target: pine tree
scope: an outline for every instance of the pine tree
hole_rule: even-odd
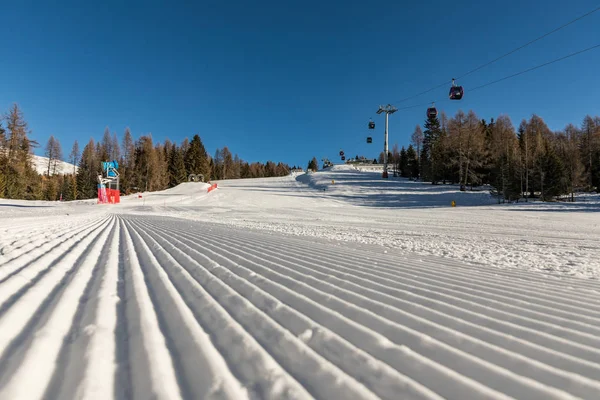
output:
[[[76,177],[76,186],[78,195],[77,198],[84,199],[93,198],[97,196],[98,175],[101,169],[100,161],[97,157],[96,152],[96,147],[93,139],[91,139],[84,148],[80,159],[78,171]]]
[[[7,134],[4,140],[6,144],[5,150],[6,156],[4,170],[5,189],[4,194],[5,198],[18,199],[31,199],[38,194],[35,188],[36,184],[34,181],[39,179],[31,164],[31,142],[28,138],[28,126],[19,107],[15,103],[6,117]]]
[[[409,175],[408,160],[407,155],[407,151],[403,146],[400,151],[399,158],[399,168],[398,168],[402,177],[408,177]]]
[[[251,177],[250,168],[250,167],[249,163],[245,162],[243,162],[241,168],[241,174],[240,174],[242,179],[249,178]]]
[[[564,162],[565,172],[567,179],[568,192],[571,194],[571,201],[574,201],[574,194],[575,188],[584,185],[585,181],[584,172],[584,166],[581,159],[581,154],[579,150],[579,141],[581,133],[573,124],[570,124],[565,127],[564,132],[559,133],[557,136],[557,152],[560,158]]]
[[[176,144],[172,144],[171,147],[169,162],[169,174],[170,180],[169,185],[172,187],[176,186],[181,183],[186,182],[188,175],[187,175],[184,161],[183,152],[182,150],[177,148]]]
[[[69,160],[73,165],[73,174],[77,173],[76,172],[76,166],[77,166],[79,162],[80,154],[79,145],[77,140],[75,140],[73,144],[72,149],[69,155]]]
[[[313,157],[312,160],[309,161],[307,168],[307,170],[312,170],[310,171],[316,172],[318,169],[318,161],[316,157]]]
[[[122,143],[122,155],[119,162],[120,166],[119,170],[120,178],[120,191],[125,194],[129,194],[135,185],[135,179],[134,175],[135,171],[135,147],[132,135],[130,129],[126,127]]]
[[[185,149],[185,142],[182,146],[185,152],[184,162],[185,162],[187,174],[203,174],[206,182],[211,179],[211,173],[210,162],[207,153],[199,135],[195,134],[186,151]]]
[[[549,140],[545,140],[544,147],[544,151],[540,161],[542,165],[541,169],[542,173],[541,182],[542,180],[541,191],[542,200],[547,201],[552,199],[560,195],[568,192],[567,183],[567,179],[563,162],[558,156],[553,146]]]
[[[419,162],[416,150],[411,143],[406,151],[407,167],[406,177],[411,178],[409,179],[414,179],[418,178],[419,174]]]
[[[0,198],[3,198],[5,194],[7,181],[6,175],[6,171],[8,160],[7,162],[6,147],[6,132],[2,125],[2,121],[0,119]]]
[[[159,161],[153,144],[152,135],[142,135],[136,143],[135,152],[135,170],[134,175],[136,179],[136,187],[144,191],[152,191],[161,189],[159,170]]]
[[[418,167],[418,171],[420,172],[420,168],[421,160],[420,161],[421,154],[421,150],[423,145],[424,139],[423,133],[420,126],[416,125],[415,129],[411,137],[411,144],[415,146],[414,147],[416,150]],[[419,178],[419,175],[416,175],[415,178]]]
[[[433,184],[437,184],[441,174],[443,148],[442,137],[442,131],[440,127],[440,120],[436,117],[428,117],[424,125],[425,129],[423,133],[423,146],[421,162],[423,166],[423,179],[431,181]]]
[[[277,176],[277,170],[276,165],[275,163],[271,161],[267,161],[267,162],[264,169],[265,169],[265,176],[268,177],[273,177]]]

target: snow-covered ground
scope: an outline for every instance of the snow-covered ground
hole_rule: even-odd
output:
[[[427,185],[400,179],[381,180],[378,172],[362,172],[343,165],[325,171],[288,177],[218,182],[219,188],[209,194],[205,183],[187,183],[166,191],[124,197],[119,205],[96,205],[94,200],[67,203],[0,200],[0,399],[83,398],[111,399],[290,398],[353,399],[545,399],[600,398],[600,200],[592,196],[582,203],[498,205],[486,192],[460,192],[456,187]]]
[[[36,155],[32,155],[32,163],[35,170],[40,174],[47,174],[48,170],[48,163],[49,159],[46,157]],[[56,160],[56,175],[65,174],[72,174],[77,172],[78,167],[70,163],[60,160]],[[52,164],[50,172],[50,176],[54,174],[54,168]]]

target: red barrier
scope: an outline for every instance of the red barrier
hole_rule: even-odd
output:
[[[103,204],[115,204],[120,203],[120,191],[116,189],[103,188],[99,188],[98,191],[98,203]]]
[[[207,193],[208,193],[217,188],[217,184],[215,184],[217,183],[213,184],[207,189]]]

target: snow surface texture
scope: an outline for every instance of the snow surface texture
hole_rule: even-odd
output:
[[[407,254],[432,255],[474,262],[505,269],[523,269],[585,277],[600,278],[600,196],[581,197],[577,203],[525,203],[500,205],[487,191],[461,192],[458,186],[428,184],[400,178],[380,179],[380,172],[361,172],[349,166],[335,166],[327,171],[291,177],[225,181],[219,182],[220,190],[197,206],[193,212],[186,208],[177,213],[174,207],[170,215],[212,222],[224,223],[237,227],[266,230],[288,234],[379,245]],[[455,208],[450,206],[453,200],[457,203]]]
[[[78,167],[70,163],[60,160],[56,160],[56,170],[54,169],[54,165],[51,165],[50,171],[50,175],[53,175],[55,171],[57,175],[68,174],[72,174],[77,172]],[[48,163],[49,159],[47,157],[32,155],[32,163],[34,168],[38,173],[43,175],[48,173]]]
[[[187,183],[170,190],[124,197],[119,205],[96,205],[94,200],[67,203],[0,200],[0,399],[84,398],[115,399],[305,399],[547,399],[600,398],[600,288],[597,256],[599,204],[498,206],[484,193],[461,193],[454,188],[438,187],[400,180],[381,181],[377,174],[336,167],[328,171],[294,177],[219,182],[219,189],[206,194],[207,183]],[[480,244],[497,251],[469,262],[466,251]],[[501,246],[508,255],[514,250],[522,263],[509,263],[498,256]],[[424,249],[435,245],[448,251],[445,258]],[[548,263],[572,262],[559,268],[543,268]],[[418,248],[401,246],[402,241],[421,243]],[[555,252],[556,242],[572,253]],[[452,240],[460,244],[452,248],[443,242]],[[537,252],[525,245],[535,241]]]

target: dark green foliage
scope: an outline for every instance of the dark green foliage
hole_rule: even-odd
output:
[[[541,177],[542,182],[541,189],[541,194],[542,200],[548,201],[562,194],[568,193],[567,186],[567,178],[563,162],[556,153],[551,143],[547,142],[544,145],[544,153],[540,158],[541,169],[543,173]]]
[[[444,165],[443,164],[443,158],[444,148],[442,138],[443,134],[440,126],[440,122],[436,115],[436,117],[428,117],[424,125],[422,154],[421,158],[422,172],[422,176],[423,180],[432,182],[432,184],[436,184],[442,177]]]
[[[406,174],[405,176],[411,179],[416,179],[419,175],[419,164],[417,154],[412,144],[411,144],[406,151],[407,166],[406,170]]]
[[[184,160],[187,174],[203,174],[206,180],[211,179],[211,169],[207,153],[199,135],[195,134],[193,137],[185,154]]]
[[[183,182],[187,181],[188,176],[186,170],[184,160],[183,151],[174,144],[172,144],[169,154],[169,185],[173,187]]]
[[[315,171],[315,173],[318,169],[318,161],[316,157],[313,157],[308,164],[307,169],[308,170]]]
[[[91,139],[84,148],[80,159],[78,172],[76,176],[76,182],[78,197],[80,199],[89,199],[97,196],[97,186],[98,182],[97,177],[101,170],[101,161],[97,158],[95,149],[96,147],[93,139]]]
[[[402,177],[409,177],[409,174],[408,161],[406,148],[402,147],[399,155],[398,168]]]

